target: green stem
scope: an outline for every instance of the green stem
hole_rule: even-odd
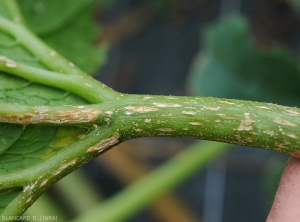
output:
[[[113,100],[100,104],[81,106],[62,106],[58,107],[50,106],[35,107],[6,104],[0,108],[0,121],[18,124],[42,124],[81,125],[83,124],[92,126],[94,124],[98,125],[109,124],[114,126],[118,131],[123,140],[142,137],[173,137],[192,138],[223,142],[261,148],[290,154],[295,156],[299,156],[300,134],[300,109],[258,102],[212,98],[208,97],[178,97],[158,96],[136,95],[120,95]]]
[[[100,103],[98,102],[113,100],[119,93],[106,86],[100,82],[94,79],[88,75],[73,75],[63,74],[38,68],[30,66],[25,64],[19,63],[3,56],[0,56],[0,70],[11,74],[28,80],[32,82],[50,86],[62,89],[73,93],[82,97],[90,102],[95,103]]]
[[[99,205],[99,206],[73,220],[73,222],[80,222],[87,221],[91,222],[106,221],[123,221],[141,209],[164,193],[172,189],[187,178],[204,167],[209,162],[226,151],[227,151],[230,145],[221,143],[201,142],[200,144],[196,144],[166,163],[161,167],[153,171],[127,188],[123,191],[112,198]]]

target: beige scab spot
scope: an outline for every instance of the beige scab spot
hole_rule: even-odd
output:
[[[137,128],[134,128],[134,131],[138,132],[142,132],[143,130],[139,128],[135,129]]]
[[[225,114],[219,113],[221,114],[216,114],[222,118],[227,119],[233,119],[233,118]]]
[[[0,61],[4,62],[6,67],[11,68],[16,68],[17,67],[17,63],[14,61],[9,59],[5,56],[0,56]]]
[[[269,110],[271,108],[264,106],[255,106],[256,108]]]
[[[144,122],[149,123],[151,123],[151,119],[145,119]]]
[[[293,116],[300,115],[300,113],[298,111],[292,110],[285,110],[283,111]]]
[[[221,108],[219,107],[215,107],[207,106],[202,107],[207,110],[216,111],[217,111]]]
[[[275,144],[275,149],[277,150],[288,149],[288,147],[283,145],[284,144],[276,143]]]
[[[34,112],[37,113],[41,113],[41,114],[45,112],[48,112],[49,110],[49,108],[44,106],[36,106],[34,107],[33,108]]]
[[[252,123],[256,122],[250,118],[250,114],[248,113],[244,113],[244,115],[245,119],[241,120],[241,122],[238,128],[236,129],[239,131],[249,131],[253,129],[252,124]]]
[[[198,122],[189,122],[190,125],[202,125],[202,123]]]
[[[178,99],[178,98],[170,96],[166,96],[165,98],[170,100],[174,100]]]
[[[163,120],[157,120],[157,122],[155,123],[160,124],[165,124],[165,121]]]
[[[158,109],[153,107],[143,106],[128,106],[123,108],[126,110],[128,110],[140,113],[144,113],[157,111]]]
[[[32,198],[33,197],[29,197],[26,201],[26,203],[30,202]]]
[[[181,107],[181,105],[179,104],[163,103],[153,103],[154,106],[162,108],[173,107]]]
[[[183,108],[190,109],[198,109],[195,107],[185,107]]]
[[[196,115],[197,113],[193,111],[182,111],[183,114],[190,115]]]
[[[147,96],[143,98],[144,101],[147,100],[154,98],[155,97]]]
[[[215,122],[221,122],[221,120],[220,119],[216,119]]]
[[[169,128],[159,128],[155,130],[166,132],[171,132],[176,131],[176,130]]]
[[[186,131],[190,129],[186,127],[182,129],[185,130],[186,130]]]
[[[57,170],[52,174],[54,175],[58,175],[59,174],[64,170],[70,166],[74,165],[74,163],[75,165],[78,159],[77,158],[63,165]]]
[[[42,187],[46,185],[49,179],[45,179],[45,181],[44,179],[40,185],[40,187]]]
[[[23,188],[23,192],[26,192],[30,190],[30,185],[25,186]]]
[[[106,111],[105,113],[109,115],[113,115],[113,111]]]
[[[274,122],[279,124],[289,126],[295,127],[298,125],[290,121],[282,119],[275,119]]]
[[[92,87],[92,85],[88,83],[85,83],[86,86],[91,87]]]
[[[106,118],[104,119],[107,124],[109,124],[111,120],[108,118]]]
[[[6,67],[11,68],[16,68],[17,67],[17,63],[16,62],[12,60],[9,60],[5,63]]]
[[[235,103],[223,100],[219,100],[218,102],[230,105],[234,105]]]
[[[276,135],[275,134],[273,130],[264,130],[266,131],[262,131],[266,134],[272,136]]]
[[[71,62],[69,62],[69,66],[74,67],[76,66]]]
[[[287,136],[294,139],[299,139],[297,138],[299,137],[294,134],[284,134]]]
[[[119,141],[119,133],[115,133],[114,136],[111,137],[103,140],[94,146],[90,147],[87,151],[88,152],[101,152],[110,147],[117,144]]]

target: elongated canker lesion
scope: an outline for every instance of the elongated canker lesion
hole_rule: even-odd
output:
[[[4,122],[9,123],[25,125],[32,124],[59,124],[57,125],[65,124],[63,125],[69,124],[73,124],[92,123],[98,120],[99,116],[102,112],[101,110],[90,108],[79,108],[67,110],[62,110],[51,114],[51,109],[45,107],[44,105],[40,107],[34,107],[32,113],[17,113],[4,115],[0,115],[0,122]]]

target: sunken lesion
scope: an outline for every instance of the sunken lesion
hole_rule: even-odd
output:
[[[63,165],[58,168],[60,169],[58,169],[52,173],[54,176],[58,175],[63,171],[69,167],[75,165],[78,159],[77,158],[65,164],[63,164]]]
[[[87,153],[92,152],[102,152],[107,149],[119,143],[119,139],[120,137],[119,133],[115,133],[112,137],[105,139],[101,141],[97,144],[91,147],[87,150]]]
[[[124,107],[125,110],[130,111],[141,113],[145,113],[150,112],[158,111],[158,108],[147,106],[128,106]]]
[[[5,115],[0,116],[0,122],[4,122],[24,125],[35,124],[69,124],[90,123],[96,121],[99,117],[102,112],[101,110],[91,108],[87,108],[83,109],[81,108],[70,110],[66,110],[60,111],[56,113],[50,113],[49,108],[45,107],[33,107],[34,113],[15,114]]]
[[[154,102],[153,105],[157,107],[164,108],[168,108],[173,107],[171,108],[181,107],[181,105],[176,103],[158,103]]]
[[[256,122],[255,120],[251,119],[250,114],[251,113],[244,113],[244,116],[245,118],[241,120],[240,124],[237,129],[239,131],[248,131],[253,130],[253,128],[252,124]]]
[[[214,111],[218,111],[221,107],[220,106],[216,107],[210,106],[204,106],[203,108],[207,110]]]
[[[297,124],[288,120],[282,119],[275,119],[274,122],[278,124],[283,125],[295,127],[297,126]]]

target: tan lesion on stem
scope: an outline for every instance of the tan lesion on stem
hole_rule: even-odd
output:
[[[119,133],[115,133],[112,137],[105,139],[101,141],[97,144],[91,147],[86,151],[88,152],[101,152],[109,148],[110,147],[119,143],[119,137],[120,137]]]
[[[295,127],[298,125],[288,120],[282,119],[275,119],[274,122],[278,124],[283,125]]]
[[[148,106],[127,106],[123,108],[126,110],[131,111],[132,111],[136,112],[141,113],[153,112],[158,110],[158,108],[156,108]]]
[[[252,123],[253,124],[255,121],[254,120],[250,118],[250,113],[244,113],[244,115],[245,119],[242,119],[239,126],[238,126],[237,130],[240,131],[249,131],[253,129]]]
[[[88,108],[83,109],[81,108],[69,110],[65,110],[54,113],[49,113],[49,109],[45,107],[45,109],[41,109],[41,107],[34,107],[32,113],[17,114],[13,114],[2,116],[0,114],[0,122],[6,122],[10,123],[26,125],[31,124],[67,124],[84,123],[88,123],[93,122],[97,120],[102,111],[96,109]]]

